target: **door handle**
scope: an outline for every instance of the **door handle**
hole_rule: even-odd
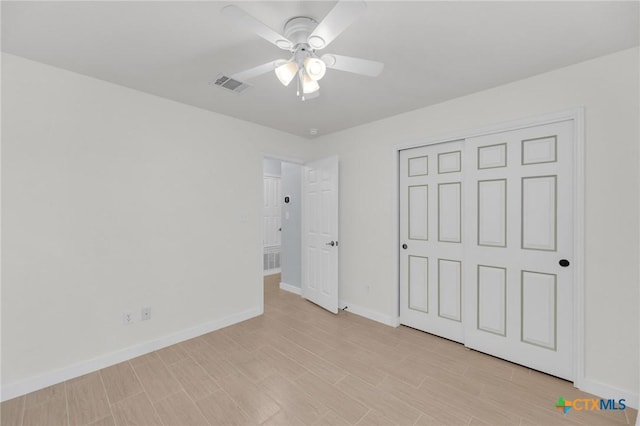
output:
[[[336,244],[336,242],[332,241],[328,243],[326,243],[326,245],[331,246],[335,246]]]
[[[566,259],[562,259],[559,261],[559,265],[562,267],[568,267],[570,265],[570,261]]]
[[[405,249],[409,248],[408,247],[407,244],[402,244],[402,248]]]

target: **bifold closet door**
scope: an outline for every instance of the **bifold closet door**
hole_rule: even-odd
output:
[[[463,192],[462,169],[462,142],[456,141],[406,150],[400,152],[400,277],[401,281],[400,298],[400,323],[459,342],[463,341],[463,322],[465,318],[462,301],[462,281],[463,261],[462,208]]]
[[[465,143],[465,181],[468,189],[465,201],[466,222],[465,269],[465,311],[469,320],[465,325],[464,341],[467,346],[566,379],[573,380],[573,269],[571,263],[573,259],[573,121],[555,123],[467,139]]]

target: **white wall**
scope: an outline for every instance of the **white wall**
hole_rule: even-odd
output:
[[[397,308],[394,304],[397,289],[395,236],[398,226],[393,220],[397,205],[394,196],[394,147],[401,144],[582,106],[586,107],[586,209],[585,362],[587,384],[592,391],[617,389],[635,396],[636,405],[639,386],[638,380],[639,274],[637,263],[639,254],[638,151],[639,145],[638,64],[639,56],[636,48],[586,62],[527,79],[320,138],[314,142],[315,157],[338,154],[341,162],[340,227],[341,231],[340,274],[342,300],[383,317],[397,316]]]
[[[266,158],[263,161],[263,173],[267,175],[274,176],[281,176],[281,161],[276,159]]]
[[[297,137],[9,55],[3,53],[2,76],[2,373],[3,399],[134,354],[158,344],[261,313],[262,302],[261,243],[263,152],[305,158],[310,142]],[[152,306],[152,320],[122,326],[121,313],[130,310],[137,316],[142,306]]]

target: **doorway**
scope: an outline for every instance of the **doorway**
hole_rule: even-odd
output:
[[[339,251],[338,225],[339,175],[339,160],[336,155],[311,161],[301,164],[265,157],[263,161],[264,199],[263,208],[263,245],[264,269],[268,273],[277,272],[269,262],[272,251],[277,251],[279,268],[281,272],[280,288],[293,292],[335,314],[338,313],[339,297],[338,293],[339,287],[338,265]],[[273,199],[280,196],[281,204]],[[277,178],[278,184],[272,183]],[[273,237],[274,233],[278,233],[277,237]]]
[[[301,180],[302,166],[296,163],[266,156],[263,160],[263,275],[272,281],[277,278],[281,289],[301,295],[301,216],[302,212],[301,197]]]

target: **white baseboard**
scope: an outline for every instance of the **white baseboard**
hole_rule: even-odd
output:
[[[263,270],[263,276],[267,276],[281,273],[281,268],[275,268],[277,269]]]
[[[383,324],[393,327],[399,327],[399,319],[398,317],[386,315],[351,303],[346,301],[340,301],[340,308],[352,313]]]
[[[617,400],[621,399],[625,399],[625,404],[630,407],[637,409],[639,408],[640,399],[638,394],[595,381],[586,378],[582,380],[582,385],[579,389],[585,392],[593,394],[603,399],[613,399]]]
[[[299,295],[301,295],[301,288],[296,286],[291,285],[283,282],[281,282],[280,285],[280,289]]]
[[[55,371],[2,386],[0,393],[0,400],[4,401],[72,379],[148,353],[225,327],[244,321],[262,314],[262,307],[258,307],[206,323],[165,336],[91,359],[77,363]]]

